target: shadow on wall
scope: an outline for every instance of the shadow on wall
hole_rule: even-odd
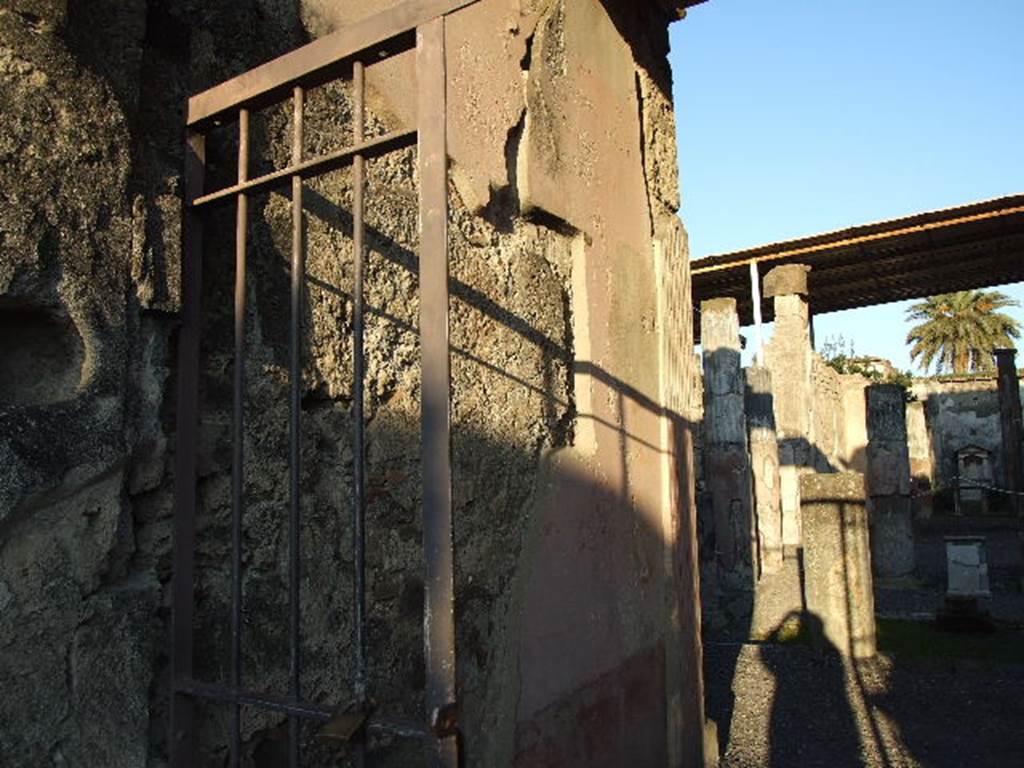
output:
[[[668,664],[686,685],[678,693],[699,695],[700,657],[689,532],[696,521],[680,520],[680,540],[665,543],[663,530],[635,502],[638,453],[659,459],[666,448],[631,430],[626,413],[668,419],[675,456],[684,456],[691,425],[595,363],[576,364],[561,293],[540,321],[502,305],[502,283],[477,288],[465,280],[470,249],[455,229],[458,255],[453,266],[454,451],[459,680],[467,765],[559,766],[581,761],[589,766],[664,765]],[[369,624],[372,694],[386,713],[420,718],[423,679],[418,384],[414,252],[399,236],[373,228],[369,238],[371,273],[368,338],[379,344],[371,353],[368,413]],[[0,710],[9,726],[0,737],[0,755],[14,764],[43,764],[57,747],[71,761],[93,760],[117,768],[166,754],[169,617],[156,589],[128,621],[60,629],[75,640],[68,657],[76,670],[92,670],[90,684],[67,691],[63,655],[42,657],[27,646],[0,659],[0,680],[29,668],[38,681],[31,691],[20,689]],[[350,325],[350,273],[326,265],[344,260],[335,251],[309,263],[310,302],[304,319],[308,388],[303,400],[303,655],[305,696],[334,705],[349,700],[351,672],[351,401],[346,382],[312,363],[334,353],[333,366],[350,371],[344,341]],[[248,318],[243,637],[246,687],[281,691],[287,689],[287,396],[284,292],[288,263],[271,226],[255,213],[250,259],[255,297]],[[203,427],[199,449],[196,649],[197,677],[215,681],[229,678],[230,388],[231,242],[211,234],[204,305]],[[83,516],[73,503],[56,503],[37,510],[9,530],[0,573],[13,592],[0,637],[49,632],[51,614],[76,615],[82,592],[72,584],[83,563],[98,524],[121,520]],[[89,599],[111,594],[137,579],[152,579],[166,589],[171,567],[171,477],[157,489],[133,500],[113,565]],[[619,419],[600,421],[619,453],[621,485],[601,482],[595,467],[572,448],[575,407],[571,374],[597,379],[616,395]],[[246,754],[256,768],[278,766],[282,734],[278,717],[247,713],[243,725]],[[222,765],[226,756],[227,708],[201,706],[198,766]],[[307,213],[326,227],[350,236],[350,216],[310,188]],[[381,744],[374,765],[412,767],[423,759],[418,745]],[[306,766],[335,765],[340,756],[318,744],[309,728],[304,733]],[[46,583],[18,576],[26,568],[67,573],[69,592],[56,595]],[[688,467],[676,465],[678,514],[685,517]],[[45,560],[29,545],[47,531]],[[32,701],[53,710],[53,720],[36,717]],[[273,219],[272,201],[265,196],[255,208]],[[525,266],[552,280],[541,258]],[[48,611],[28,616],[20,608],[46,603]],[[506,356],[510,335],[522,340],[516,355]],[[232,232],[230,211],[213,231]],[[125,711],[112,739],[110,713]],[[115,668],[124,674],[113,688],[107,675]],[[388,366],[400,369],[393,379],[380,375]]]
[[[667,451],[648,426],[667,417],[676,457],[682,454],[691,425],[595,363],[575,361],[569,309],[560,290],[530,300],[531,320],[502,300],[503,283],[486,284],[487,272],[474,272],[482,258],[461,236],[464,212],[456,211],[452,269],[453,442],[459,681],[466,765],[664,765],[666,758],[666,667],[675,663],[688,691],[699,695],[700,657],[687,520],[680,521],[681,539],[669,542],[638,497],[650,492],[635,479]],[[418,409],[417,256],[403,234],[372,225],[368,232],[368,415],[371,680],[383,712],[420,717],[423,678]],[[311,250],[306,328],[307,393],[303,401],[304,508],[305,670],[309,697],[326,701],[344,700],[349,687],[351,577],[348,487],[351,457],[349,381],[321,367],[327,349],[337,356],[331,365],[348,371],[351,273],[337,266],[337,253],[311,247],[326,230],[351,238],[351,215],[314,184],[304,194]],[[276,227],[280,201],[271,196],[256,205],[252,261],[257,301],[251,303],[247,416],[246,621],[259,631],[246,632],[247,678],[260,687],[285,688],[287,642],[284,626],[287,562],[281,511],[286,505],[286,384],[280,364],[286,357],[286,259]],[[206,526],[200,546],[198,653],[206,678],[224,678],[227,631],[228,414],[230,410],[230,264],[213,254],[230,254],[230,241],[210,241],[205,343],[204,422],[210,426],[200,490]],[[280,744],[277,719],[254,715],[246,729],[247,747],[259,767],[274,765]],[[572,376],[597,380],[616,397],[612,417],[576,412]],[[617,452],[618,475],[601,480],[610,463],[574,449],[573,425],[596,420],[601,445]],[[224,756],[227,712],[210,710],[203,736],[206,763],[215,764]],[[413,766],[422,759],[417,746],[396,744],[377,754],[378,766]],[[522,267],[557,285],[550,263],[558,254],[538,254]],[[306,735],[310,766],[336,760]],[[676,480],[685,488],[687,468],[675,465]],[[687,714],[700,704],[677,702]],[[667,629],[670,611],[680,624]],[[325,318],[340,326],[324,330]],[[216,230],[231,232],[227,219]]]
[[[665,677],[681,676],[680,697],[699,696],[700,663],[688,504],[689,468],[676,465],[678,538],[666,543],[663,528],[635,499],[654,492],[642,479],[669,445],[686,446],[691,425],[600,364],[575,360],[566,248],[549,228],[499,234],[463,212],[455,212],[452,293],[455,497],[459,679],[467,765],[663,764],[667,706],[695,712],[700,702],[666,701]],[[35,500],[4,521],[0,555],[0,683],[8,694],[0,704],[0,761],[19,765],[94,764],[120,768],[161,761],[166,751],[172,493],[163,452],[143,484],[124,478],[136,458],[118,441],[137,424],[134,411],[101,434],[91,419],[50,407],[60,439],[47,443],[31,433],[42,406],[66,395],[36,394],[3,407],[2,422],[42,475],[40,487],[83,460],[79,429],[104,442],[112,469],[88,488]],[[184,2],[124,5],[72,2],[60,27],[82,68],[95,68],[121,105],[122,116],[104,89],[61,96],[95,110],[76,119],[116,113],[116,125],[100,122],[127,168],[118,208],[96,212],[131,234],[143,253],[145,278],[174,287],[167,265],[176,261],[181,106],[190,92],[301,43],[300,4],[213,3],[197,22]],[[414,191],[399,183],[413,175],[409,154],[381,170],[370,216],[399,223],[398,233],[377,225],[370,234],[368,447],[370,637],[373,693],[387,713],[422,715],[421,573],[416,280]],[[307,389],[303,399],[304,693],[313,700],[342,704],[349,699],[352,572],[348,490],[352,464],[348,333],[351,325],[351,218],[329,198],[338,187],[307,186],[310,305],[304,318]],[[244,595],[245,685],[284,690],[287,673],[287,410],[287,230],[268,222],[288,215],[282,198],[264,196],[252,203],[247,364]],[[202,397],[197,566],[197,672],[210,680],[227,680],[232,242],[211,236],[207,249]],[[575,426],[598,416],[578,412],[574,376],[593,379],[612,395],[613,406],[599,420],[618,472],[604,477],[574,451]],[[164,381],[139,362],[140,372],[109,368],[116,385],[87,401],[99,407],[121,398],[151,415],[165,438],[174,419]],[[77,384],[81,346],[60,318],[26,316],[16,307],[8,317],[41,330],[66,370],[48,370],[65,390]],[[247,713],[243,725],[247,756],[257,767],[278,766],[280,719]],[[202,712],[198,766],[224,765],[227,711],[215,706]],[[169,338],[174,291],[155,286],[159,301],[131,317],[160,317],[159,340]],[[421,760],[418,748],[383,744],[376,765],[411,767]],[[211,177],[232,175],[234,146],[210,150]],[[95,281],[127,270],[120,240],[109,248],[114,269],[89,273]],[[255,115],[254,155],[271,155],[262,115]],[[306,732],[308,765],[337,764]],[[168,351],[156,345],[137,354],[162,371]],[[1,343],[21,357],[28,335],[6,334]],[[652,440],[649,426],[667,419],[672,440]],[[154,403],[131,399],[145,385],[156,390]],[[232,39],[230,58],[206,43]],[[235,230],[230,211],[216,226],[224,235]]]

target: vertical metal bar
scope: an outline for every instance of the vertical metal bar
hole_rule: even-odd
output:
[[[417,30],[417,75],[419,138],[420,210],[420,322],[422,373],[422,453],[425,574],[425,606],[424,625],[426,668],[426,706],[430,722],[437,724],[455,705],[455,657],[450,420],[450,374],[448,312],[449,301],[447,227],[448,211],[447,185],[445,36],[443,16],[422,25]],[[439,739],[430,755],[431,765],[456,768],[458,760],[456,740],[452,735]]]
[[[355,267],[353,341],[354,370],[353,379],[353,422],[354,426],[353,475],[354,604],[355,608],[354,622],[356,653],[355,676],[355,696],[360,707],[365,708],[367,701],[367,650],[365,578],[366,567],[365,536],[365,467],[364,390],[365,374],[364,341],[365,226],[364,221],[365,161],[363,154],[356,154],[353,160],[353,242]],[[364,63],[357,61],[353,63],[354,131],[353,143],[358,144],[364,140],[365,99]],[[365,741],[361,738],[354,743],[353,756],[357,768],[361,768],[365,761]]]
[[[191,697],[178,693],[179,685],[193,675],[193,632],[196,477],[199,414],[198,410],[202,271],[202,216],[190,204],[203,193],[205,169],[205,136],[196,132],[189,132],[186,143],[184,181],[185,200],[182,243],[181,276],[182,323],[178,343],[178,373],[176,448],[174,539],[174,566],[172,590],[172,693],[169,747],[171,768],[190,768],[193,764],[193,731],[194,709]]]
[[[243,449],[245,377],[245,339],[248,196],[242,192],[237,198],[236,223],[236,254],[234,300],[234,371],[232,444],[231,598],[231,684],[237,689],[241,684],[241,642],[242,588],[241,561],[243,504],[244,500],[244,454]],[[239,115],[238,180],[243,183],[248,177],[249,153],[249,109],[242,108]],[[240,765],[241,739],[241,708],[237,703],[232,707],[231,728],[230,765],[236,768]]]
[[[302,177],[296,174],[292,178],[292,233],[290,339],[289,379],[290,383],[289,430],[290,480],[289,555],[289,605],[290,701],[297,704],[301,695],[300,598],[301,557],[300,542],[301,423],[300,418],[302,384],[301,361],[301,321],[305,264],[303,244],[303,200]],[[302,161],[304,95],[302,87],[296,86],[293,93],[293,130],[292,163],[296,164]],[[289,719],[289,768],[298,768],[300,751],[299,738],[300,720],[293,715]]]
[[[751,261],[749,267],[750,271],[751,293],[755,331],[755,342],[756,344],[755,355],[756,362],[758,366],[764,366],[764,348],[762,326],[761,295],[758,266],[756,261]]]

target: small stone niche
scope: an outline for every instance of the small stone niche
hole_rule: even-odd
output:
[[[967,445],[956,452],[961,514],[985,514],[987,510],[987,489],[993,485],[992,459],[989,451],[977,445]]]
[[[74,396],[80,383],[85,357],[84,343],[74,323],[63,310],[35,305],[28,302],[0,297],[0,407],[50,404],[67,400]]]

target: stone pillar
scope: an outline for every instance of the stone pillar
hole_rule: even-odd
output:
[[[739,326],[735,299],[722,298],[701,302],[701,337],[704,373],[704,452],[705,476],[711,502],[711,526],[714,538],[715,560],[724,571],[738,573],[752,581],[755,539],[751,507],[751,484],[746,432],[744,401],[744,379],[740,362]]]
[[[779,477],[779,455],[774,413],[771,372],[764,366],[751,366],[746,371],[746,394],[745,403],[747,417],[754,506],[761,574],[777,573],[782,568],[783,554],[781,503]]]
[[[905,391],[901,386],[890,384],[880,384],[866,387],[868,445],[867,450],[867,487],[869,496],[872,556],[875,573],[881,576],[899,576],[911,573],[914,567],[914,544],[911,513],[909,448],[907,440]]]
[[[804,584],[807,618],[812,634],[818,641],[831,643],[843,655],[861,659],[874,656],[876,649],[876,635],[868,526],[863,474],[852,473],[804,474],[800,479]]]
[[[1022,415],[1019,384],[1014,349],[997,349],[995,353],[998,371],[998,389],[1005,487],[1013,491],[1024,491],[1024,468],[1022,468]]]
[[[774,390],[774,408],[779,445],[781,513],[784,547],[795,548],[800,546],[799,475],[814,460],[810,444],[812,389],[812,347],[807,299],[807,277],[810,267],[798,264],[787,264],[770,270],[764,280],[765,296],[773,298],[775,315],[773,338],[766,348],[766,363],[771,372]]]

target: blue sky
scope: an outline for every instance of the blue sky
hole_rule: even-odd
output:
[[[1024,191],[1024,0],[854,2],[844,0],[711,0],[690,10],[686,20],[672,26],[671,36],[683,198],[682,215],[689,231],[694,258],[780,240]],[[840,334],[853,343],[857,353],[887,356],[900,368],[911,368],[906,345],[905,302],[817,316],[814,326],[818,343]],[[1024,283],[1000,288],[1024,304]],[[1024,323],[1024,307],[1009,311]]]

